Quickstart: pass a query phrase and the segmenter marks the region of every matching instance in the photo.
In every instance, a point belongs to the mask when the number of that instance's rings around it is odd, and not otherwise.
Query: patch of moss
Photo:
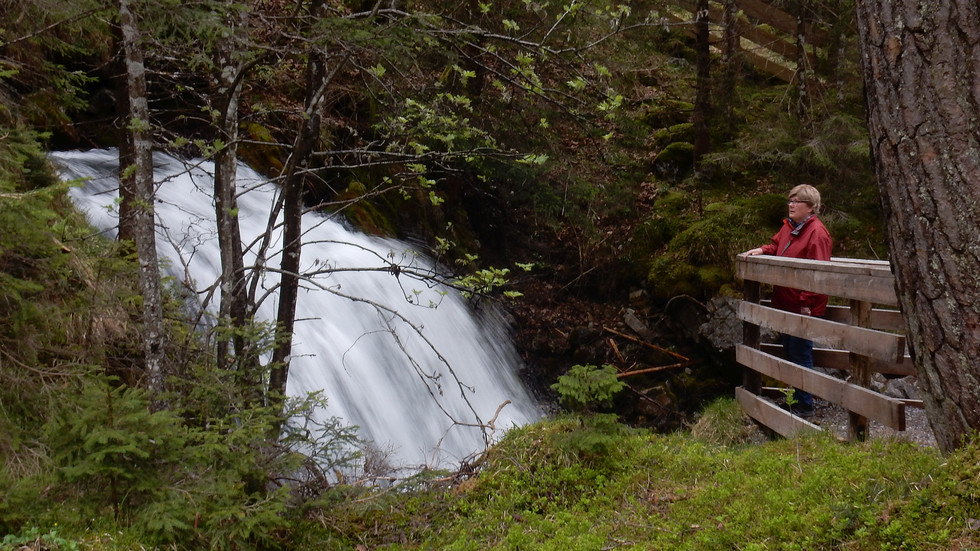
[[[673,189],[660,196],[655,204],[654,210],[659,214],[666,216],[676,216],[688,208],[691,201],[690,194],[684,190]]]
[[[693,158],[694,148],[693,144],[685,142],[674,142],[666,146],[655,158],[653,162],[653,169],[659,173],[670,176],[681,177],[687,174],[693,166]]]
[[[272,134],[266,126],[253,122],[247,122],[242,125],[243,137],[247,138],[239,144],[239,157],[252,168],[266,175],[278,174],[283,168],[283,162],[279,155],[281,148]]]
[[[787,214],[786,198],[785,194],[770,193],[739,199],[737,203],[739,212],[745,214],[745,218],[749,223],[758,225],[760,230],[770,235],[776,231]]]
[[[693,110],[693,104],[688,102],[666,98],[662,98],[652,104],[647,106],[638,118],[645,124],[653,128],[659,128],[672,126],[683,122],[688,118],[688,114]]]
[[[654,133],[653,137],[659,143],[673,144],[675,142],[692,142],[694,138],[693,124],[685,122],[680,124],[675,124],[659,130]]]
[[[390,219],[386,216],[370,201],[362,199],[367,193],[366,185],[358,181],[353,181],[337,199],[343,202],[352,201],[343,211],[348,221],[361,231],[375,235],[395,235],[394,227]]]
[[[678,295],[687,295],[696,296],[700,294],[697,275],[697,268],[675,254],[667,254],[653,260],[646,280],[652,297],[657,300],[664,301]]]
[[[704,211],[706,215],[717,216],[727,216],[735,214],[737,209],[735,205],[727,202],[713,202],[704,206]]]
[[[785,198],[778,194],[769,194],[731,201],[721,197],[708,201],[699,214],[694,212],[690,193],[679,190],[672,190],[661,197],[655,205],[656,215],[642,224],[637,233],[643,237],[642,243],[660,254],[648,265],[647,282],[656,298],[663,300],[678,294],[687,294],[700,297],[711,296],[733,281],[734,258],[738,253],[765,242],[776,230],[785,211]]]
[[[651,216],[639,224],[635,232],[633,240],[636,255],[650,257],[669,243],[687,222],[688,217],[684,213],[689,209],[690,201],[690,193],[677,189],[671,189],[658,197],[654,204]]]
[[[697,271],[697,275],[702,287],[709,294],[714,294],[716,290],[729,283],[733,280],[734,276],[733,271],[726,266],[712,265],[699,267]]]

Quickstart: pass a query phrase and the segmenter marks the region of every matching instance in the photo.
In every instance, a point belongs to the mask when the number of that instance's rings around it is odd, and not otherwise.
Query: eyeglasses
[[[792,199],[786,202],[788,203],[785,203],[789,206],[800,203],[809,204],[807,201],[795,200]]]

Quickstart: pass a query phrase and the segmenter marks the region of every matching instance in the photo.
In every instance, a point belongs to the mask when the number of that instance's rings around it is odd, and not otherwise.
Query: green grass
[[[749,443],[746,420],[731,399],[712,404],[694,429],[665,436],[624,430],[609,453],[598,456],[576,450],[567,435],[586,426],[574,419],[557,419],[513,431],[489,453],[480,475],[444,490],[380,498],[372,505],[319,510],[320,525],[332,525],[339,540],[376,549],[514,550],[521,549],[590,550],[611,549],[875,549],[980,548],[980,539],[970,529],[980,515],[975,462],[978,450],[972,445],[947,460],[934,450],[895,439],[876,439],[863,443],[845,443],[827,435]],[[357,530],[381,522],[385,531]]]
[[[847,443],[819,433],[794,440],[760,440],[732,399],[724,399],[710,405],[693,428],[664,436],[620,428],[605,435],[613,443],[597,453],[578,436],[601,426],[573,418],[554,419],[513,430],[487,454],[476,475],[465,479],[446,473],[426,473],[399,487],[380,489],[337,487],[298,510],[291,508],[275,540],[285,549],[489,550],[716,549],[844,550],[980,549],[975,519],[980,518],[980,484],[977,467],[980,449],[975,443],[944,459],[938,452],[903,441],[882,438],[863,443]],[[117,526],[103,517],[99,528],[63,525],[25,528],[24,535],[57,538],[44,549],[148,549],[137,525]],[[14,535],[7,541],[23,545],[24,539]],[[0,550],[18,548],[0,544]]]

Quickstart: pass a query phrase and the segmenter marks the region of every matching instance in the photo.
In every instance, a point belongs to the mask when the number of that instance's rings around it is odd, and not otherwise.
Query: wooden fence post
[[[743,370],[743,387],[748,391],[756,395],[761,394],[762,388],[762,377],[760,373],[746,366]],[[747,322],[743,322],[743,345],[759,350],[761,342],[760,329],[759,325]],[[761,285],[759,281],[744,280],[743,299],[747,302],[759,304],[761,296]]]
[[[870,388],[870,358],[866,356],[849,352],[849,358],[851,377],[853,384],[866,388]],[[871,304],[865,301],[851,300],[850,305],[851,325],[862,327],[871,327]],[[856,440],[863,441],[867,439],[869,425],[868,418],[849,411],[848,438],[852,441]]]

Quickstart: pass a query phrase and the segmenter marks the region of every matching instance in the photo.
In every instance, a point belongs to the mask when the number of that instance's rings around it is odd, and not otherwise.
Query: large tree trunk
[[[980,428],[980,256],[980,185],[980,146],[976,129],[980,115],[980,10],[975,0],[859,0],[857,11],[868,104],[871,141],[900,304],[908,326],[909,345],[923,387],[926,410],[940,447],[946,452],[960,445],[964,436]]]
[[[123,133],[125,146],[120,149],[120,183],[123,202],[127,204],[128,221],[138,259],[143,309],[145,378],[148,388],[154,391],[162,391],[164,384],[164,328],[160,275],[156,249],[153,206],[154,200],[151,133],[144,63],[140,46],[140,33],[137,21],[130,8],[130,0],[119,0],[119,15],[126,72],[126,102],[130,109]]]

